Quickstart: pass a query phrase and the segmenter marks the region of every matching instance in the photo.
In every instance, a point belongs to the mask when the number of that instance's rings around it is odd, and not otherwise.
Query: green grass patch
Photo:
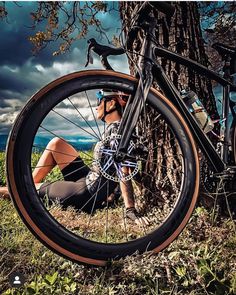
[[[1,265],[0,278],[0,294],[28,294],[130,294],[214,294],[218,295],[235,294],[236,286],[236,257],[235,253],[236,241],[232,221],[220,219],[217,225],[212,226],[209,212],[201,208],[196,210],[189,224],[177,240],[170,245],[167,249],[156,255],[145,254],[141,256],[137,254],[115,262],[106,268],[95,268],[76,264],[60,257],[50,251],[34,238],[19,218],[11,202],[4,200],[0,200],[0,213],[2,217],[0,224],[1,235],[0,246],[0,261]],[[8,277],[13,270],[21,271],[25,274],[26,282],[24,286],[18,289],[12,289],[9,284]]]
[[[6,185],[6,181],[5,166],[5,152],[0,152],[0,186],[4,186]]]
[[[53,294],[126,294],[131,295],[146,294],[155,295],[159,294],[224,295],[236,293],[236,259],[235,250],[236,246],[235,223],[229,219],[219,217],[213,225],[210,212],[201,207],[197,208],[187,226],[177,239],[167,249],[155,255],[148,253],[142,255],[138,254],[113,262],[105,268],[93,267],[76,264],[56,255],[41,244],[30,232],[20,219],[11,201],[0,199],[0,294],[8,295]],[[87,219],[86,214],[78,214],[72,207],[64,211],[58,206],[54,206],[50,210],[62,223],[70,217],[70,224],[65,224],[73,231],[82,230],[76,228],[78,220],[82,223]],[[24,273],[26,280],[25,285],[18,289],[11,288],[8,277],[14,271],[20,271]],[[94,224],[97,231],[100,227],[100,238],[104,240],[104,225]],[[102,219],[107,210],[100,210],[91,218]],[[120,208],[112,209],[114,213],[114,222],[120,215]],[[0,167],[4,167],[4,153],[0,153]],[[1,179],[5,180],[4,168],[0,169]],[[114,230],[116,239],[120,232]],[[37,162],[37,154],[32,161]]]

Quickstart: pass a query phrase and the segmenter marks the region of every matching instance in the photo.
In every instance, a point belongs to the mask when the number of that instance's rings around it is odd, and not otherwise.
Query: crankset
[[[215,176],[215,175],[209,164],[209,163],[206,159],[202,159],[200,162],[200,182],[201,188],[203,192],[209,194],[216,193],[217,188],[218,180]]]
[[[236,166],[227,167],[223,172],[219,173],[215,173],[206,159],[202,159],[200,162],[200,182],[203,192],[204,192],[208,194],[213,194],[220,193],[221,189],[221,187],[220,183],[224,185],[224,193],[226,193],[226,191],[232,192],[236,190]]]

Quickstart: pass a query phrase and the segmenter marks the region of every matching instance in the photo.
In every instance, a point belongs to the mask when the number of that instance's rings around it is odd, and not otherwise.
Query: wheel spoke
[[[108,181],[107,189],[107,193],[106,208],[106,219],[105,230],[105,234],[106,244],[108,241],[108,201],[109,187],[109,183]]]
[[[93,115],[93,119],[94,117],[95,123],[96,125],[100,136],[99,137],[101,141],[102,137],[99,126],[98,125],[96,117],[93,111],[93,109],[91,105],[90,101],[88,97],[87,91],[85,91],[86,97],[88,101],[89,105]]]
[[[99,182],[99,186],[98,184],[99,189],[99,190],[98,190],[96,191],[95,196],[91,210],[90,217],[89,215],[89,220],[85,230],[84,237],[85,239],[87,236],[87,235],[90,224],[92,216],[92,214],[94,211],[95,204],[97,199],[98,193],[98,192],[100,189],[100,186],[102,178],[100,176]],[[107,181],[106,182],[107,184]]]
[[[52,184],[57,182],[58,181],[63,181],[64,179],[64,177],[60,177],[56,179],[57,180],[52,181],[43,187],[45,188],[51,185]],[[72,174],[81,170],[88,165],[85,165],[81,167],[77,169],[76,169],[71,172],[67,174],[65,174],[65,178],[66,177]],[[80,190],[75,192],[79,192],[86,187],[88,186],[86,185]],[[35,190],[37,191],[38,193],[40,189],[40,188]],[[96,181],[92,181],[91,183],[95,182]],[[68,196],[70,197],[73,195]]]
[[[79,210],[81,212],[90,201],[95,197],[97,192],[95,192],[87,201]],[[102,185],[99,189],[100,190],[103,186],[104,188],[104,186],[107,182],[108,180],[103,184]],[[96,178],[93,182],[92,180],[91,183],[95,183],[97,180]],[[99,182],[100,180],[102,177],[103,176],[99,176]],[[87,187],[87,186],[88,185],[84,186]]]
[[[93,134],[82,127],[76,123],[67,118],[63,115],[58,112],[54,109],[52,109],[52,112],[56,113],[57,115],[63,118],[74,125],[75,126],[84,131],[85,132],[98,140],[100,139],[98,136]]]
[[[101,137],[97,134],[93,128],[84,117],[80,111],[79,110],[74,104],[71,100],[70,98],[67,98],[71,104],[78,113],[83,119],[89,128],[92,130],[96,137],[97,138],[100,140],[101,140]]]
[[[125,185],[127,190],[128,190],[129,193],[133,195],[134,201],[136,204],[137,207],[137,201],[136,203],[135,195],[133,190],[131,191],[129,186],[126,184],[128,183],[126,183],[121,179],[119,180]],[[146,234],[146,229],[142,221],[141,224],[141,225],[143,229],[144,234]],[[131,185],[132,187],[132,182]],[[139,211],[139,208],[138,209]]]
[[[41,125],[40,124],[40,128],[41,128],[51,134],[55,137],[57,137],[64,141],[64,142],[68,143],[64,138],[59,136],[55,133],[54,132],[49,130],[49,129],[46,128]],[[86,152],[82,152],[87,156],[88,156],[88,157],[93,159],[93,157],[87,153]],[[71,146],[72,146],[76,149],[71,143],[70,142]]]
[[[36,145],[34,145],[31,147],[37,148],[44,151],[45,150],[60,154],[73,157],[74,159],[74,155],[66,153],[60,151],[54,150],[44,147]],[[95,159],[91,156],[89,156],[93,159],[91,160]],[[67,164],[65,163],[59,163],[62,164]],[[85,155],[90,155],[88,154],[87,154]]]
[[[149,193],[155,197],[155,199],[157,199],[161,201],[164,201],[164,199],[160,196],[156,194],[147,187],[145,185],[145,190],[149,191],[147,192]],[[132,180],[138,185],[140,185],[140,183],[133,179]],[[143,173],[145,174],[149,176],[149,174],[147,173]]]
[[[139,156],[138,161],[142,161],[148,163],[154,164],[160,166],[158,167],[162,167],[170,170],[170,169],[170,168],[165,165],[158,163],[157,164],[158,159],[156,158],[149,160],[144,158],[140,158]],[[172,158],[179,157],[179,155],[174,155],[176,156],[166,156],[162,158],[166,158],[170,157]],[[136,157],[128,155],[130,157],[135,159]],[[184,172],[179,172],[182,174],[184,174]],[[172,168],[171,170],[174,169],[174,170],[177,168]],[[136,167],[134,166],[129,166],[132,167]],[[126,165],[121,165],[124,166]],[[156,160],[156,164],[155,162]],[[182,158],[182,155],[181,156]]]
[[[38,168],[51,167],[53,166],[51,165],[38,165],[40,166],[37,165],[35,166],[31,166],[32,169]],[[61,165],[64,164],[62,165],[69,164],[72,162],[70,161],[66,162],[61,162],[56,164],[59,165],[59,164]],[[79,163],[83,161],[84,160],[76,160],[78,161],[73,161],[73,163]],[[84,167],[87,165],[82,166]]]
[[[125,234],[126,239],[127,243],[129,241],[128,236],[127,226],[127,222],[125,214],[125,207],[123,204],[122,208],[123,222]]]

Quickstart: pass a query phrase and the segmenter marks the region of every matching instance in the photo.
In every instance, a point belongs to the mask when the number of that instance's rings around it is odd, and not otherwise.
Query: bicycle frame
[[[126,134],[126,137],[122,136],[118,150],[118,154],[122,155],[122,152],[125,152],[134,127],[137,121],[143,105],[146,99],[154,77],[167,98],[171,100],[171,101],[179,111],[192,132],[197,143],[207,159],[211,164],[214,172],[221,173],[227,168],[228,160],[228,151],[230,140],[230,128],[228,123],[229,107],[231,107],[229,93],[236,88],[231,82],[223,78],[214,72],[192,60],[179,55],[156,45],[154,41],[149,37],[155,35],[153,34],[156,23],[154,18],[145,36],[141,51],[141,57],[139,61],[139,66],[142,70],[139,80],[138,87],[130,108],[130,103],[128,100],[128,105],[123,115],[120,127],[120,134]],[[222,114],[225,119],[221,127],[220,134],[224,140],[221,149],[220,154],[216,150],[212,143],[204,133],[195,119],[192,114],[188,111],[187,107],[181,98],[180,94],[172,82],[167,76],[161,66],[157,61],[157,57],[163,57],[193,69],[198,73],[218,82],[223,86],[223,110]]]

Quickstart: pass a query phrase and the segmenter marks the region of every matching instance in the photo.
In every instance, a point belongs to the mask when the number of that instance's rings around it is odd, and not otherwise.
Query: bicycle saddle
[[[231,57],[235,57],[236,53],[236,47],[229,46],[222,43],[215,43],[212,45],[212,49],[213,48],[218,51],[218,52],[223,58],[225,55],[229,55]]]

